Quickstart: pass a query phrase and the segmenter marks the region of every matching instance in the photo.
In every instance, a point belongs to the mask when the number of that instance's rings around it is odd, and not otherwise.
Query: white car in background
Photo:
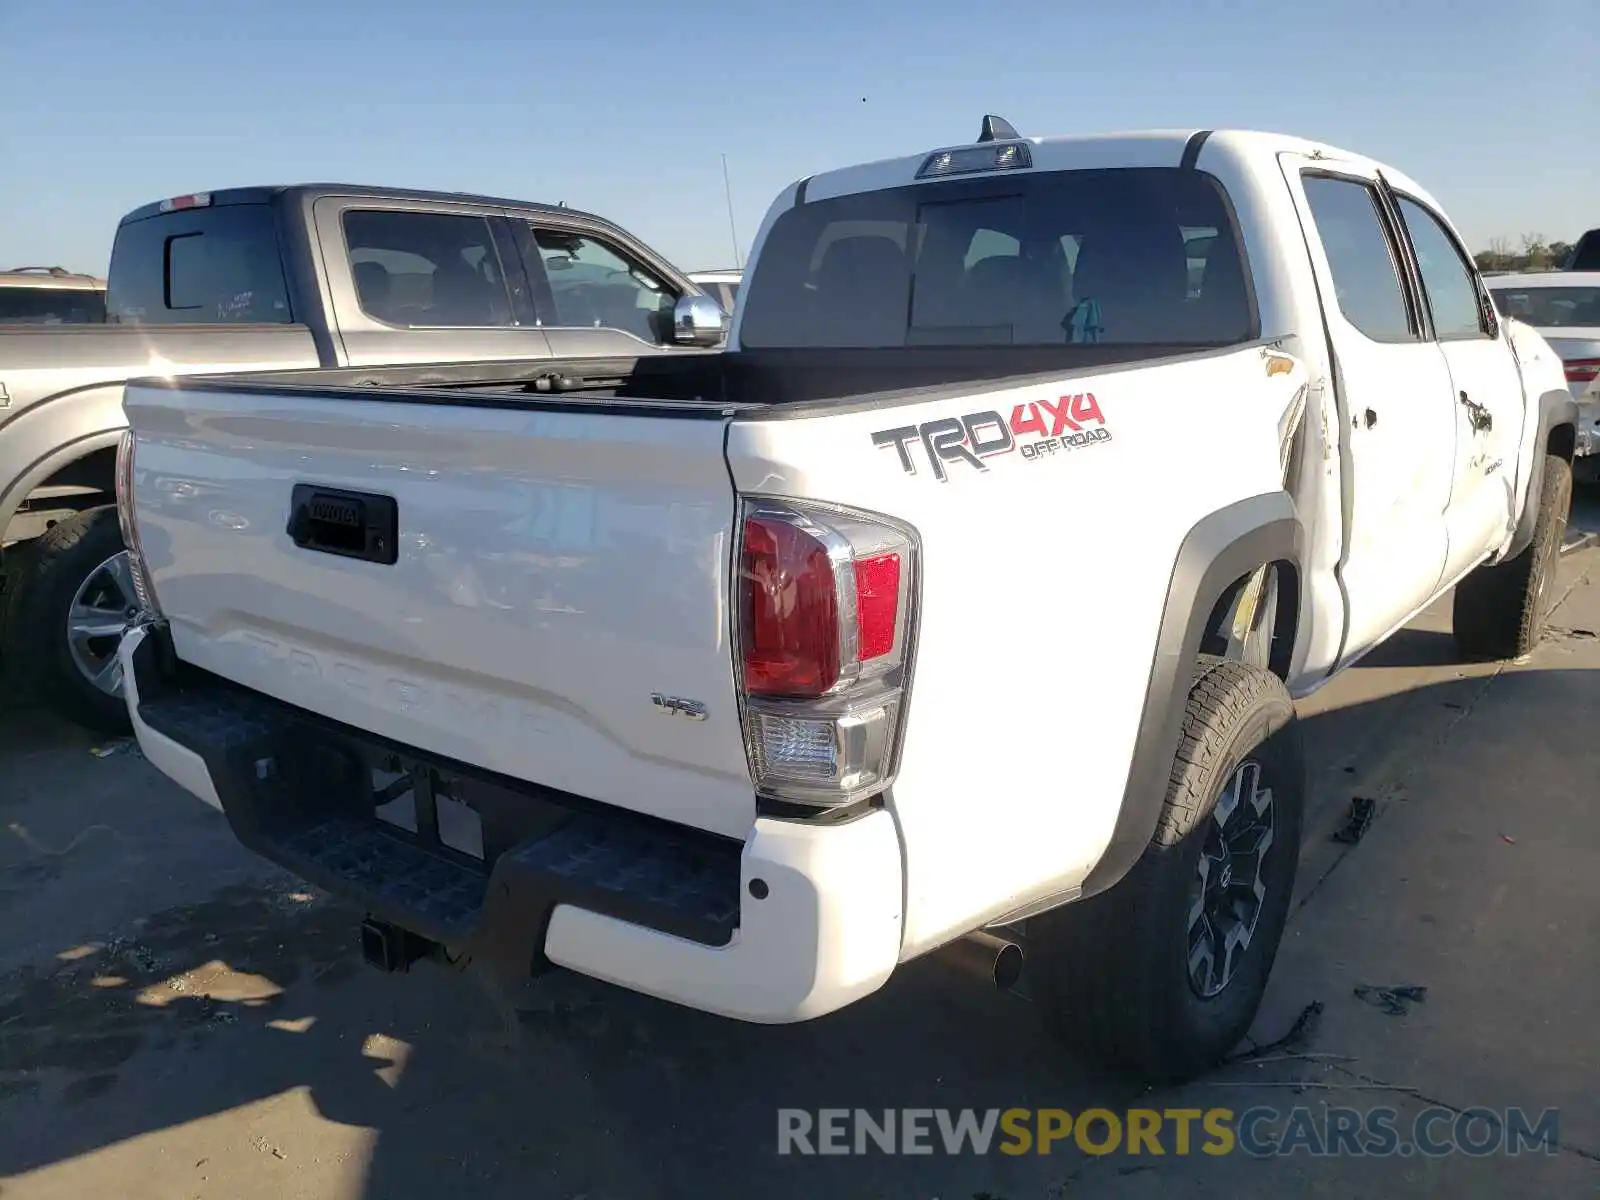
[[[731,315],[734,309],[742,279],[743,270],[733,269],[693,272],[689,273],[689,279],[721,306],[723,310]]]
[[[1500,311],[1538,330],[1563,362],[1566,381],[1579,408],[1574,467],[1578,477],[1593,481],[1600,479],[1600,270],[1510,274],[1493,277],[1486,283]]]

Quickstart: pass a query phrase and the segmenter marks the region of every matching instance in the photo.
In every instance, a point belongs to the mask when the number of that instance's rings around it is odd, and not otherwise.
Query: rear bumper
[[[393,926],[516,974],[556,965],[687,1006],[750,1022],[783,1023],[818,1017],[871,993],[885,983],[901,953],[903,871],[898,835],[889,813],[879,810],[831,827],[760,818],[742,844],[418,755],[219,680],[178,668],[159,626],[130,631],[121,648],[132,723],[144,757],[184,788],[224,813],[242,844]],[[480,814],[485,854],[482,861],[440,845],[435,837],[399,833],[373,816],[370,767],[400,765]]]

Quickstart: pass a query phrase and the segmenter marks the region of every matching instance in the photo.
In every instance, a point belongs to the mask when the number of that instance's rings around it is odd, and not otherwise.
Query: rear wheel
[[[1243,1038],[1259,1006],[1283,931],[1296,875],[1305,785],[1303,753],[1292,701],[1280,680],[1257,667],[1203,656],[1189,696],[1182,737],[1155,837],[1131,872],[1108,891],[1029,921],[1029,958],[1046,1018],[1073,1051],[1143,1082],[1190,1080],[1222,1060]]]
[[[19,678],[66,718],[97,731],[119,733],[130,729],[117,650],[121,636],[138,609],[115,506],[91,509],[52,527],[30,545],[26,565],[9,600],[6,659]]]
[[[1476,659],[1519,659],[1531,653],[1543,636],[1548,619],[1572,497],[1573,472],[1570,463],[1559,455],[1546,455],[1533,540],[1520,554],[1504,563],[1478,567],[1456,586],[1453,602],[1453,630],[1458,649],[1464,657]]]

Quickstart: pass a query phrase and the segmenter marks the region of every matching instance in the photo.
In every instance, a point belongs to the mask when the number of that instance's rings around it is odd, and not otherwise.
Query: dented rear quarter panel
[[[1302,372],[1268,376],[1263,345],[1166,361],[1015,382],[957,396],[915,397],[851,411],[735,420],[729,430],[728,459],[740,493],[828,502],[883,513],[913,524],[921,540],[920,614],[901,769],[888,801],[901,833],[907,867],[904,957],[911,957],[1030,901],[1075,887],[1098,861],[1111,836],[1127,782],[1167,591],[1181,542],[1200,519],[1238,500],[1282,489],[1278,421],[1305,380]],[[925,439],[892,432],[989,412],[1010,424],[1037,403],[1082,416],[1093,407],[1102,419],[1077,421],[1091,438],[1050,450],[1037,432],[1011,436],[1012,446],[973,462],[957,451],[936,470]],[[992,420],[973,427],[981,448],[1001,441]],[[1053,433],[1049,407],[1039,414]]]

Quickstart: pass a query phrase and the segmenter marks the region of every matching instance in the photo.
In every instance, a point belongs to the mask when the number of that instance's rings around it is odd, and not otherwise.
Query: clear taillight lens
[[[816,505],[761,500],[744,504],[739,552],[737,646],[740,658],[747,754],[758,793],[775,800],[826,807],[849,803],[884,789],[893,779],[914,624],[917,542],[910,528],[873,514]]]
[[[147,573],[134,519],[133,477],[136,442],[135,433],[130,429],[124,431],[118,446],[114,476],[116,499],[121,536],[129,557],[130,576],[140,610],[154,612],[159,610]]]

